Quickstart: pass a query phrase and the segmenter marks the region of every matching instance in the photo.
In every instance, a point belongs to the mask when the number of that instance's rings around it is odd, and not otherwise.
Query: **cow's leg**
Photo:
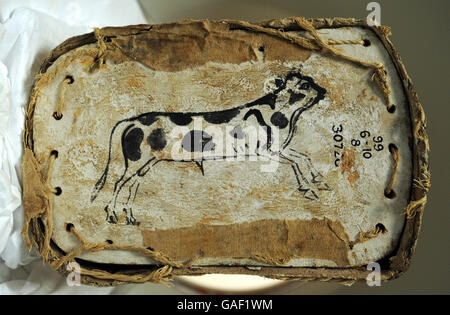
[[[330,190],[330,189],[327,183],[323,181],[323,176],[313,165],[309,156],[303,153],[297,151],[291,148],[289,148],[288,156],[297,161],[301,161],[303,163],[297,163],[305,166],[305,175],[314,187],[319,190]]]
[[[106,221],[110,223],[117,223],[118,221],[118,216],[114,206],[118,193],[120,187],[126,178],[128,171],[127,167],[126,169],[125,167],[123,174],[118,178],[114,179],[114,181],[112,181],[113,188],[113,192],[111,197],[109,201],[105,207],[104,210],[106,214]]]
[[[270,150],[262,150],[256,154],[259,157],[263,157],[269,160],[273,160],[282,164],[290,165],[294,173],[298,185],[298,189],[303,195],[307,199],[314,200],[318,199],[316,192],[311,188],[311,184],[307,177],[303,172],[299,164],[301,162],[298,158],[292,157],[284,152],[275,152]],[[277,157],[275,160],[275,156]]]
[[[299,165],[297,160],[284,153],[280,153],[279,155],[280,159],[284,160],[286,162],[291,165],[293,171],[298,184],[298,190],[302,193],[304,198],[311,200],[317,200],[318,196],[316,192],[311,188],[311,186],[310,182],[302,171],[300,166]]]
[[[117,223],[118,221],[118,215],[116,209],[117,200],[120,193],[124,185],[128,183],[132,178],[134,176],[132,168],[128,167],[127,167],[121,177],[114,183],[114,187],[113,194],[110,200],[107,205],[104,209],[106,213],[106,220],[110,223]]]
[[[118,204],[118,198],[122,190],[128,188],[134,181],[138,174],[139,170],[146,166],[147,163],[142,164],[142,162],[136,161],[127,161],[127,166],[124,171],[121,177],[114,183],[114,187],[112,196],[108,204],[105,208],[105,210],[107,217],[107,221],[110,223],[118,223],[118,211],[121,211],[124,207]]]
[[[132,206],[136,197],[138,189],[139,189],[140,181],[138,177],[136,177],[132,179],[132,183],[129,185],[128,190],[128,196],[125,205],[122,210],[125,214],[126,218],[126,224],[129,225],[137,225],[141,224],[136,219],[133,214],[133,208]]]
[[[137,225],[141,224],[136,219],[133,214],[133,204],[137,194],[141,180],[147,173],[159,160],[155,161],[155,157],[149,160],[142,166],[131,176],[129,180],[124,182],[123,187],[119,188],[119,190],[116,195],[115,208],[121,207],[126,216],[126,224],[131,225]],[[123,205],[117,202],[117,197],[121,190],[125,188],[126,186],[128,190],[128,196],[126,201]]]
[[[315,200],[318,199],[317,191],[324,190],[330,190],[329,186],[322,180],[323,176],[315,168],[312,163],[310,158],[306,154],[300,153],[292,149],[288,149],[283,151],[280,155],[293,162],[292,165],[293,170],[299,184],[299,191],[303,193],[304,197],[311,200]]]

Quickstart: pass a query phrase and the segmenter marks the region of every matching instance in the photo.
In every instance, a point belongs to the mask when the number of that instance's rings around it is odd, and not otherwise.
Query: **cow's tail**
[[[109,147],[108,158],[106,166],[100,178],[96,183],[92,192],[90,200],[91,200],[91,204],[95,200],[104,187],[107,181],[110,165],[112,161],[118,159],[119,155],[123,155],[122,151],[118,149],[120,147],[116,144],[121,140],[122,134],[126,128],[129,124],[128,120],[124,120],[117,123],[113,128],[110,135],[109,143]]]

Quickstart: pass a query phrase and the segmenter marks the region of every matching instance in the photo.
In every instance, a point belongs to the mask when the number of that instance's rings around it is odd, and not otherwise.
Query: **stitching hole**
[[[265,51],[265,47],[266,46],[263,45],[259,46],[258,50],[261,52],[264,52]]]
[[[107,239],[106,242],[107,243],[111,245],[113,244],[113,241],[109,239]]]
[[[367,39],[363,39],[363,45],[364,47],[368,47],[371,46],[371,41]]]
[[[54,194],[58,196],[62,194],[62,189],[60,187],[56,187],[54,193]]]
[[[387,111],[392,114],[395,113],[396,109],[396,106],[392,104],[388,109],[387,107]]]
[[[74,82],[74,77],[71,75],[67,75],[65,78],[65,80],[69,80],[68,84],[73,84]]]
[[[376,224],[376,228],[383,234],[387,232],[387,230],[385,226],[381,223],[377,223],[379,224]]]
[[[398,148],[395,144],[391,143],[388,145],[388,147],[389,151],[392,155],[394,151],[398,150]]]
[[[397,196],[396,192],[392,189],[388,190],[387,188],[384,193],[385,197],[389,199],[393,199]],[[391,154],[394,154],[394,151],[398,151],[398,147],[395,144],[391,143],[388,145],[388,149]]]
[[[53,116],[55,120],[61,120],[63,116],[62,112],[61,114],[59,114],[55,111],[52,116]]]
[[[74,226],[72,223],[66,223],[65,226],[65,228],[67,232],[71,232],[71,229],[75,227]]]
[[[397,196],[394,190],[392,189],[389,191],[385,190],[384,194],[386,198],[390,199],[394,199]]]
[[[50,155],[55,156],[53,157],[58,158],[58,154],[59,154],[57,150],[52,150],[50,153]]]

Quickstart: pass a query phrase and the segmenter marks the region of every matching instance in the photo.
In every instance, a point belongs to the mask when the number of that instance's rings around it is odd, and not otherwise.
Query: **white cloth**
[[[53,48],[71,36],[91,32],[93,27],[126,25],[147,23],[138,3],[134,0],[87,0],[73,1],[51,0],[1,0],[0,5],[0,294],[25,294],[78,293],[101,294],[111,292],[110,288],[103,289],[86,287],[69,287],[65,285],[66,280],[43,263],[36,253],[31,254],[26,250],[21,233],[24,221],[21,194],[21,176],[22,134],[24,123],[24,111],[34,77],[40,65]]]

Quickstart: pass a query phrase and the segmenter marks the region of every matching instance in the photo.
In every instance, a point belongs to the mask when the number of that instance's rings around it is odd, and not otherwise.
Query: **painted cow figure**
[[[138,190],[140,182],[146,174],[160,162],[191,162],[197,164],[204,175],[203,162],[235,159],[239,157],[255,156],[269,160],[276,160],[283,164],[290,165],[295,175],[299,190],[304,198],[312,200],[318,199],[317,190],[329,190],[328,186],[322,179],[322,175],[314,168],[309,157],[289,146],[296,131],[296,125],[302,113],[320,102],[325,96],[326,90],[315,83],[311,77],[305,76],[297,70],[274,80],[272,91],[260,98],[246,104],[220,111],[200,112],[149,112],[117,122],[113,128],[110,135],[108,160],[104,171],[94,188],[91,197],[91,203],[95,200],[106,184],[111,185],[113,193],[105,208],[107,222],[117,223],[118,219],[117,210],[125,212],[127,224],[139,224],[133,215],[132,204]],[[217,149],[223,140],[203,128],[198,128],[199,125],[215,126],[226,130],[225,136],[230,138],[232,150],[225,152]],[[251,149],[248,143],[236,141],[245,139],[249,124],[264,130],[263,135],[259,134]],[[113,160],[122,164],[123,172],[115,178],[111,175],[110,166]],[[128,197],[126,202],[118,202],[118,195],[124,189],[128,189]],[[185,152],[182,158],[174,157],[173,148],[178,142],[180,150]],[[184,131],[184,135],[178,138],[170,136],[172,131],[177,128]],[[275,139],[279,144],[275,146]]]

